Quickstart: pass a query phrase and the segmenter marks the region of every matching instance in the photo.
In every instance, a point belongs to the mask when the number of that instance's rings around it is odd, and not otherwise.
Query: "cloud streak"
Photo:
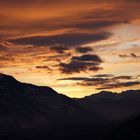
[[[75,46],[84,44],[92,42],[94,42],[106,39],[112,34],[106,33],[105,32],[103,33],[92,34],[86,33],[68,33],[56,35],[50,36],[36,36],[30,37],[20,38],[9,40],[9,42],[22,45],[31,45],[36,46],[57,45],[61,44],[62,45],[71,46]]]
[[[140,58],[140,56],[136,55],[135,53],[132,53],[128,55],[126,54],[120,54],[119,57],[124,59],[127,58]]]
[[[114,76],[110,74],[100,74],[102,75],[97,75],[90,77],[71,77],[59,79],[58,80],[79,81],[78,83],[77,81],[77,85],[84,86],[92,86],[96,88],[97,90],[112,89],[127,87],[136,86],[136,85],[140,85],[140,81],[138,81],[138,79],[131,76]]]
[[[129,87],[133,86],[140,85],[140,82],[139,81],[135,81],[133,82],[123,82],[115,84],[106,84],[101,87],[102,88],[97,88],[97,90],[101,90],[110,89],[120,88],[125,87]]]

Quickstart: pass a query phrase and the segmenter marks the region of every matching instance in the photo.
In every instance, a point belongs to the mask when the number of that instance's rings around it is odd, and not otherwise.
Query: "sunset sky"
[[[105,90],[119,92],[131,89],[140,89],[140,0],[62,0],[2,0],[0,3],[0,72],[6,74],[13,75],[17,80],[28,83],[32,83],[38,85],[49,86],[53,88],[58,92],[71,97],[82,97]]]

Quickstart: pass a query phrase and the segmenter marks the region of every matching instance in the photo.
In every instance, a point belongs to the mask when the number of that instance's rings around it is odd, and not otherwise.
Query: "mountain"
[[[134,117],[134,116],[125,121],[111,131],[107,138],[109,140],[125,140],[132,139],[136,140],[140,139],[140,114],[138,115]]]
[[[93,109],[100,114],[110,121],[117,121],[124,120],[128,118],[132,115],[136,115],[140,113],[140,108],[139,110],[140,104],[140,90],[131,90],[120,93],[114,93],[105,91],[99,92],[101,93],[91,95],[80,99],[74,99],[80,104],[88,108],[89,109]]]
[[[39,136],[39,138],[36,138],[41,140],[40,136],[44,137],[45,136],[55,137],[66,135],[71,135],[68,133],[78,133],[78,129],[84,133],[82,129],[86,129],[86,126],[97,126],[97,123],[101,123],[104,119],[97,113],[93,110],[88,109],[82,106],[76,101],[68,97],[58,93],[51,88],[42,86],[37,86],[30,84],[22,83],[18,81],[13,77],[8,75],[0,74],[0,139],[5,139],[3,140],[11,139],[12,136],[16,140],[22,139],[27,136],[28,138],[33,137],[35,138]]]
[[[0,140],[12,140],[10,139],[19,140],[42,140],[65,139],[70,140],[79,139],[84,140],[88,139],[101,140],[105,140],[109,133],[113,140],[120,134],[124,137],[120,128],[124,128],[127,132],[126,128],[127,120],[133,116],[137,116],[140,112],[139,108],[140,106],[140,90],[131,90],[123,92],[119,94],[105,91],[89,96],[79,99],[73,99],[61,94],[59,94],[51,88],[46,86],[37,86],[30,84],[18,82],[14,77],[8,75],[0,74]],[[119,131],[111,131],[114,126],[120,126]],[[134,119],[134,122],[137,123],[138,119]],[[114,139],[112,136],[113,133]]]

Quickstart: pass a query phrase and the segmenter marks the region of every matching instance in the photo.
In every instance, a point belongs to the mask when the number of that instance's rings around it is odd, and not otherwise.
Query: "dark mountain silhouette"
[[[124,120],[128,118],[132,115],[136,115],[140,113],[140,108],[139,110],[140,104],[140,90],[131,90],[120,93],[115,93],[104,91],[101,92],[97,94],[92,94],[94,95],[89,96],[79,99],[74,99],[82,105],[88,108],[89,109],[93,109],[97,112],[99,113],[107,119],[111,121],[117,121]]]
[[[68,97],[58,93],[49,87],[37,86],[20,82],[11,76],[0,74],[0,139],[7,139],[13,137],[13,139],[22,139],[27,136],[34,137],[33,139],[39,136],[38,140],[41,139],[40,136],[50,136],[50,137],[70,135],[69,133],[77,133],[78,131],[75,129],[79,129],[79,132],[81,131],[85,132],[81,128],[85,129],[87,125],[95,127],[99,123],[103,121],[104,119],[94,111],[83,107],[76,101]]]
[[[139,140],[140,138],[140,113],[139,115],[134,117],[134,116],[131,117],[127,120],[122,123],[111,131],[107,139],[110,140]]]
[[[104,91],[84,98],[78,99],[73,99],[66,96],[58,93],[49,87],[31,85],[33,84],[22,83],[18,81],[13,77],[8,75],[0,74],[0,140],[12,140],[10,139],[19,140],[42,140],[65,139],[69,140],[80,139],[88,140],[92,139],[97,140],[105,140],[107,136],[113,140],[118,137],[116,135],[121,134],[123,136],[120,128],[119,131],[114,130],[114,125],[117,129],[119,126],[125,129],[126,128],[125,124],[132,115],[136,115],[140,113],[139,106],[140,108],[140,90],[135,91],[131,90],[118,94]],[[134,119],[135,124],[138,119]],[[114,135],[114,139],[113,139],[112,134]]]

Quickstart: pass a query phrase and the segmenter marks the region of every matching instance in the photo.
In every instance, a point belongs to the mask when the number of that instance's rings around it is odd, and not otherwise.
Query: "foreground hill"
[[[122,123],[110,132],[109,137],[108,135],[108,140],[111,140],[109,139],[114,140],[139,140],[140,138],[140,115],[137,115],[139,116],[132,117]]]

